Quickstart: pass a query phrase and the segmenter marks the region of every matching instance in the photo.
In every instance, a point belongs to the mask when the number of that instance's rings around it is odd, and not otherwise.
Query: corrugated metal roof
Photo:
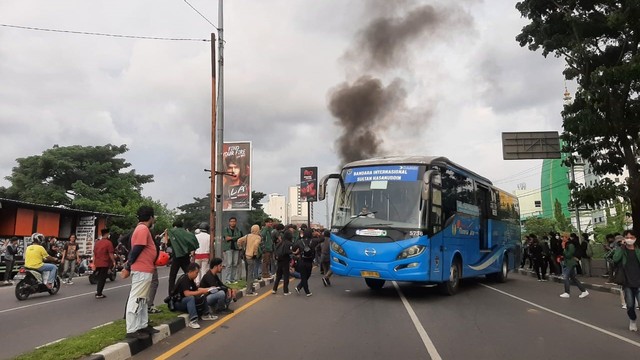
[[[10,204],[21,205],[25,207],[32,208],[41,209],[60,212],[67,212],[83,214],[100,215],[104,216],[119,217],[123,217],[123,215],[114,214],[78,209],[69,208],[65,206],[55,206],[39,204],[30,202],[11,199],[4,198],[0,198],[0,204],[6,203]]]

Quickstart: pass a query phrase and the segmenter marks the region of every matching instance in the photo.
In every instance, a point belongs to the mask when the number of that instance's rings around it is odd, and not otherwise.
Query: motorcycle
[[[117,276],[117,272],[122,270],[125,267],[123,266],[124,262],[123,256],[119,255],[115,255],[116,261],[115,266],[108,269],[107,278],[112,281],[112,282],[116,280]],[[93,267],[93,264],[91,260],[90,268],[87,271],[90,284],[95,285],[98,281],[97,276]]]
[[[57,276],[51,290],[44,283],[42,273],[36,270],[21,267],[18,273],[14,277],[14,281],[19,280],[15,288],[15,296],[19,301],[26,300],[29,296],[33,294],[47,292],[51,295],[55,295],[60,289],[61,280],[59,276]]]

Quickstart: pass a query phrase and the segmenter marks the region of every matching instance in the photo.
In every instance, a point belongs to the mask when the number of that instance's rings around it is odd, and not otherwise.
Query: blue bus
[[[510,270],[515,269],[520,260],[520,230],[518,201],[514,196],[493,186],[491,181],[443,157],[427,156],[399,156],[377,158],[352,162],[345,165],[340,174],[331,174],[324,177],[319,183],[319,200],[325,199],[328,179],[338,179],[332,214],[330,255],[332,271],[337,275],[363,278],[371,289],[381,289],[386,280],[438,284],[445,294],[452,295],[458,291],[461,279],[484,275],[498,282],[504,282]]]

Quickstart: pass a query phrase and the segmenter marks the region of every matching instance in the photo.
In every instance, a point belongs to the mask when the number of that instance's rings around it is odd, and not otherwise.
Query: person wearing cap
[[[137,215],[139,222],[131,236],[131,247],[128,260],[124,268],[121,272],[121,278],[127,278],[131,275],[132,280],[129,297],[127,301],[126,320],[126,333],[128,338],[141,339],[148,339],[150,334],[158,331],[148,325],[148,314],[147,299],[155,269],[155,262],[158,253],[150,229],[155,222],[154,211],[152,207],[146,206],[142,206],[137,210]]]

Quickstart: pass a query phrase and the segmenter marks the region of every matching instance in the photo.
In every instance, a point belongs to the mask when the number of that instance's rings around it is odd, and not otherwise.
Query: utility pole
[[[210,171],[211,173],[210,180],[211,178],[210,195],[210,217],[209,221],[210,227],[210,262],[216,256],[215,246],[215,239],[213,230],[215,229],[216,217],[216,193],[215,189],[216,173],[215,171],[216,167],[216,159],[215,155],[216,149],[216,75],[215,64],[216,60],[215,53],[215,34],[211,32],[211,65],[212,87],[212,111],[211,115],[212,119],[211,138],[211,155],[210,159],[211,165]]]
[[[218,22],[218,74],[217,125],[217,141],[216,145],[217,159],[217,167],[212,169],[213,175],[215,175],[216,183],[216,188],[215,197],[216,205],[215,210],[216,214],[215,221],[215,238],[216,240],[214,250],[215,254],[221,254],[222,234],[222,182],[225,171],[223,168],[223,154],[224,132],[224,75],[223,71],[224,59],[223,48],[224,50],[223,25],[223,0],[219,0]]]

